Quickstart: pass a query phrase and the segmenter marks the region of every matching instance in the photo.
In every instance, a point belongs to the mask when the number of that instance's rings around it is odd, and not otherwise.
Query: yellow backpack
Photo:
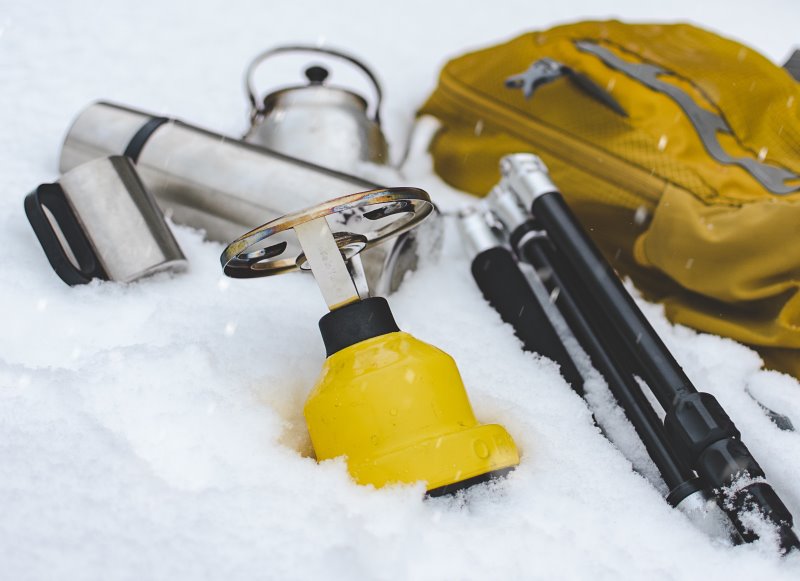
[[[499,180],[498,159],[509,152],[531,151],[542,157],[563,194],[614,267],[632,280],[648,299],[662,301],[671,321],[732,338],[757,348],[769,366],[800,376],[800,84],[788,72],[747,47],[689,25],[629,25],[614,21],[578,23],[523,35],[507,43],[455,58],[443,68],[438,87],[419,113],[435,115],[443,124],[431,147],[436,170],[450,185],[483,196]]]

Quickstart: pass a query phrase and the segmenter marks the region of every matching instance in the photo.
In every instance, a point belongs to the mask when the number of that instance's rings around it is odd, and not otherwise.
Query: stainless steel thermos
[[[166,214],[176,222],[205,230],[209,239],[228,243],[246,230],[277,217],[333,197],[381,187],[374,183],[174,120],[107,102],[98,102],[87,107],[77,118],[68,132],[61,152],[60,169],[65,172],[90,160],[111,155],[125,155],[134,161],[142,180]],[[430,225],[381,244],[362,254],[367,278],[375,294],[385,294],[397,288],[406,272],[416,267],[418,255],[429,253],[436,244],[440,225],[436,219],[427,221]]]

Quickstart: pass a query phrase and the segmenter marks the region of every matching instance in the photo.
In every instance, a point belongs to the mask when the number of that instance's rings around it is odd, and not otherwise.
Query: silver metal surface
[[[326,167],[357,174],[362,163],[388,164],[388,146],[380,126],[381,88],[373,72],[358,59],[340,51],[312,46],[294,45],[274,48],[259,54],[250,64],[245,75],[245,87],[251,108],[251,128],[243,138],[249,142]],[[312,69],[307,70],[308,84],[286,88],[267,94],[263,99],[258,96],[254,81],[254,73],[265,60],[284,54],[298,52],[334,57],[360,69],[370,81],[375,93],[372,116],[368,115],[368,104],[364,98],[348,90],[327,85],[327,68],[315,67],[317,75],[310,74]]]
[[[407,276],[422,264],[436,262],[440,254],[444,236],[443,219],[435,205],[430,215],[419,225],[415,229],[404,233],[386,243],[373,247],[368,251],[369,255],[374,256],[380,252],[385,257],[381,263],[373,259],[368,262],[364,260],[364,267],[367,278],[370,282],[373,296],[382,296],[390,293],[399,288]],[[380,264],[384,275],[378,277],[376,273],[371,276],[369,268],[374,268]]]
[[[243,225],[250,227],[286,213],[319,202],[319,195],[330,197],[358,190],[374,188],[374,184],[346,175],[323,170],[266,150],[220,136],[176,121],[162,126],[154,133],[141,153],[137,165],[145,183],[152,184],[153,193],[168,205],[176,221],[205,229],[208,236],[214,240],[229,241],[240,233]]]
[[[143,126],[155,117],[144,112],[102,102],[96,102],[87,107],[75,120],[70,128],[61,152],[59,167],[60,172],[64,173],[82,164],[95,159],[116,155],[123,155],[132,139]]]
[[[359,97],[349,92],[320,85],[293,89],[287,89],[273,94],[267,99],[268,111],[264,118],[248,132],[244,140],[327,168],[336,168],[353,173],[359,173],[362,163],[388,164],[388,147],[379,125],[366,118],[366,103]]]
[[[346,262],[348,270],[356,289],[358,296],[362,299],[370,297],[371,295],[365,272],[360,254],[356,253],[350,255]],[[344,258],[348,256],[348,253],[346,250],[343,254]]]
[[[109,279],[114,281],[129,282],[158,271],[169,269],[183,269],[187,261],[164,220],[163,214],[138,177],[133,165],[127,158],[117,156],[93,160],[69,171],[60,178],[59,183],[67,201]]]
[[[501,244],[490,225],[485,209],[473,206],[460,211],[458,217],[458,227],[464,241],[468,257],[470,260],[483,251],[502,245]]]
[[[163,211],[176,222],[204,230],[209,239],[228,243],[246,230],[275,218],[333,197],[379,187],[369,181],[323,168],[265,149],[176,121],[170,121],[159,126],[144,143],[137,160],[137,169],[144,184],[155,197]],[[67,134],[61,153],[61,170],[66,171],[94,158],[123,154],[134,135],[155,116],[109,103],[95,103],[81,113]],[[370,286],[382,294],[395,291],[406,272],[396,270],[416,265],[417,254],[435,253],[435,248],[424,245],[432,237],[420,235],[425,231],[441,229],[440,221],[431,218],[417,231],[408,233],[365,251],[362,257]],[[397,260],[397,253],[404,253],[406,260]]]
[[[303,250],[305,257],[329,309],[333,310],[359,300],[359,293],[342,256],[339,252],[339,248],[325,217],[322,216],[308,221],[295,224],[293,229]]]
[[[517,153],[504,156],[500,162],[501,173],[507,184],[518,197],[525,208],[529,209],[536,198],[547,193],[557,191],[556,187],[550,179],[546,166],[538,156],[527,153]]]
[[[491,209],[499,219],[509,233],[513,232],[516,228],[531,219],[530,213],[522,205],[518,197],[509,187],[505,181],[501,181],[498,185],[493,188],[487,197],[488,204]]]
[[[279,218],[248,232],[230,244],[223,253],[221,260],[225,274],[235,278],[247,278],[274,275],[306,267],[322,269],[321,276],[329,281],[325,283],[331,289],[325,299],[337,305],[339,300],[352,291],[340,292],[342,274],[329,264],[334,260],[345,261],[374,245],[412,229],[433,212],[433,206],[427,193],[417,188],[393,188],[375,190],[348,195]],[[335,256],[326,234],[301,226],[310,222],[318,224],[317,220],[325,220],[337,249]],[[351,290],[358,294],[355,283]],[[327,253],[327,257],[321,257],[321,253]]]

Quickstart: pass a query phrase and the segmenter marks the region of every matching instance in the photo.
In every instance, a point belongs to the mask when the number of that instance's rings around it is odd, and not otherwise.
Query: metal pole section
[[[636,357],[651,388],[665,410],[673,406],[676,397],[697,392],[691,382],[642,313],[613,270],[581,228],[578,233],[574,227],[574,217],[559,193],[552,193],[540,197],[532,204],[532,212],[566,260],[573,265],[579,280],[608,313],[614,313],[611,322],[625,344]]]
[[[758,535],[740,519],[742,514],[755,510],[776,527],[783,550],[800,549],[800,540],[792,529],[793,517],[771,486],[765,480],[765,473],[742,441],[740,432],[714,397],[697,390],[641,312],[616,275],[579,223],[550,179],[546,168],[539,158],[530,154],[516,154],[502,158],[501,169],[512,189],[521,197],[558,251],[571,265],[579,282],[608,315],[622,343],[636,357],[645,380],[666,411],[665,430],[669,442],[685,463],[694,469],[710,489],[714,490],[720,507],[728,514],[745,541],[753,541]]]
[[[466,246],[470,249],[471,269],[474,280],[487,301],[501,317],[503,321],[511,325],[516,335],[522,342],[524,350],[544,355],[557,363],[564,378],[578,395],[584,396],[583,379],[555,329],[520,268],[515,256],[496,239],[482,212],[473,209],[460,215],[459,224]]]
[[[556,257],[546,237],[521,234],[513,237],[518,254],[538,270],[548,273],[542,279],[548,290],[556,296],[555,303],[575,336],[590,358],[592,363],[605,379],[612,393],[636,431],[670,491],[666,499],[675,507],[686,497],[703,489],[693,472],[680,461],[668,442],[659,418],[646,398],[633,376],[629,361],[623,360],[622,353],[615,348],[617,339],[614,333],[609,333],[610,328],[596,315],[603,315],[602,311],[597,304],[587,304],[588,296],[577,296],[576,290],[580,288],[567,264]],[[595,320],[590,319],[589,313],[595,314]]]
[[[541,274],[540,278],[554,300],[555,305],[564,317],[573,334],[590,357],[594,366],[603,376],[618,404],[622,407],[660,473],[669,490],[667,500],[673,506],[679,506],[684,499],[695,494],[702,496],[702,487],[692,470],[682,463],[667,441],[663,426],[633,376],[637,368],[630,356],[608,342],[620,343],[616,337],[609,337],[610,326],[597,305],[582,290],[568,263],[555,257],[555,251],[543,232],[537,228],[528,211],[521,206],[518,198],[506,182],[501,182],[489,194],[488,203],[509,234],[509,242],[519,257],[528,262]],[[594,321],[590,320],[590,314],[596,314]]]

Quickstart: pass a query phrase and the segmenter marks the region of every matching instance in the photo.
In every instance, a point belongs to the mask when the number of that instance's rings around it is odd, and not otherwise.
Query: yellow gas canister
[[[520,459],[513,440],[503,427],[495,424],[479,425],[476,419],[454,360],[448,354],[405,333],[397,331],[376,336],[352,345],[330,355],[326,360],[319,379],[305,405],[305,417],[318,461],[345,455],[350,473],[358,483],[379,486],[391,483],[425,481],[430,494],[445,493],[492,477],[517,465]]]

